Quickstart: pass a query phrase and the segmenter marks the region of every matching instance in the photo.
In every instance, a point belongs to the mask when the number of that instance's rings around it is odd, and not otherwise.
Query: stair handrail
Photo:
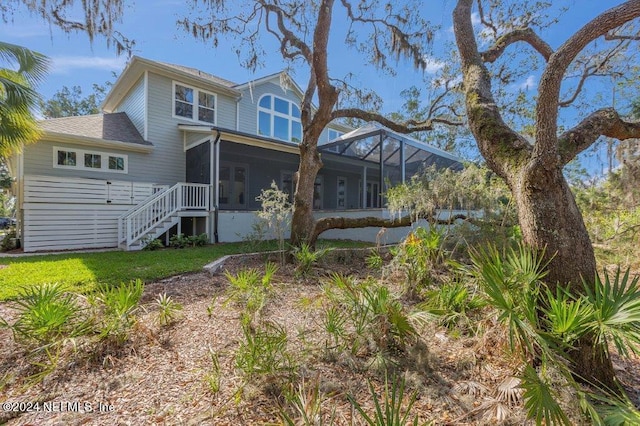
[[[157,192],[139,205],[123,214],[118,220],[119,244],[125,242],[127,248],[145,236],[159,224],[182,209],[210,209],[209,184],[178,183],[170,188]]]

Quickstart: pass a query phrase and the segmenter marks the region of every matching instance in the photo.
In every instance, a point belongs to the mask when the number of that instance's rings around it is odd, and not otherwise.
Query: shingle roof
[[[173,68],[177,70],[191,74],[197,77],[203,78],[211,81],[216,84],[231,88],[237,86],[238,84],[203,71],[195,68],[189,67],[157,61],[157,63],[167,67]]]
[[[124,111],[117,113],[112,113],[58,118],[43,120],[39,122],[40,127],[45,131],[51,132],[91,138],[109,140],[142,145],[153,145],[149,142],[145,141]]]

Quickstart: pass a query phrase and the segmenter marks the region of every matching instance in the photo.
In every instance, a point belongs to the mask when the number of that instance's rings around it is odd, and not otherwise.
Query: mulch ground
[[[35,371],[22,348],[14,340],[10,329],[0,329],[0,401],[0,424],[18,425],[232,425],[281,424],[280,410],[285,402],[277,377],[245,383],[235,364],[235,354],[243,337],[240,322],[241,311],[232,303],[225,303],[226,277],[220,272],[213,275],[202,273],[182,275],[147,284],[143,298],[144,311],[129,343],[116,351],[105,348],[67,346],[55,371],[38,383],[30,385],[24,379]],[[418,395],[412,411],[422,423],[432,421],[436,424],[497,424],[496,415],[503,415],[505,424],[525,424],[520,395],[508,381],[514,366],[504,354],[503,336],[489,332],[478,338],[453,337],[440,328],[428,326],[421,331],[421,338],[410,348],[403,368],[409,391]],[[305,280],[295,279],[291,265],[282,267],[276,275],[274,291],[262,313],[264,319],[282,325],[288,332],[288,349],[300,365],[293,390],[303,387],[302,394],[311,395],[315,386],[326,398],[321,409],[326,422],[330,417],[337,425],[364,424],[346,397],[352,394],[368,412],[373,412],[373,402],[368,385],[368,379],[380,394],[385,376],[369,363],[323,350],[327,339],[321,324],[322,300],[321,284],[333,271],[364,277],[369,273],[361,255],[335,260],[315,270],[317,278]],[[181,320],[169,327],[159,327],[153,300],[163,292],[184,306]],[[638,362],[616,360],[616,366],[629,390],[640,389]],[[224,267],[233,272],[245,267],[262,267],[265,259],[258,257],[234,257]],[[221,370],[219,391],[213,393],[206,379],[212,370],[211,351],[217,354]],[[11,303],[1,303],[0,316],[11,322],[16,318]],[[512,400],[503,400],[505,391]]]

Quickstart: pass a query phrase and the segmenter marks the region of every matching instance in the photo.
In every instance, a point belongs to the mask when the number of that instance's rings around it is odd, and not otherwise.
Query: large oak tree
[[[325,0],[314,1],[296,0],[283,1],[267,0],[246,1],[241,4],[219,0],[194,1],[194,17],[181,21],[186,31],[217,46],[221,36],[232,36],[240,41],[238,48],[245,65],[254,69],[265,55],[260,42],[261,33],[273,36],[277,41],[283,59],[304,68],[308,77],[301,105],[302,140],[299,145],[300,159],[294,196],[294,207],[291,228],[291,245],[297,246],[305,242],[313,244],[320,232],[337,227],[358,227],[378,225],[383,222],[373,218],[354,220],[331,218],[316,222],[312,211],[315,179],[323,164],[318,149],[318,142],[323,129],[333,121],[347,118],[378,122],[394,130],[403,132],[433,129],[435,123],[455,123],[451,116],[434,107],[432,113],[419,122],[396,123],[377,112],[378,106],[375,94],[351,85],[347,78],[330,74],[330,61],[344,61],[344,57],[331,57],[330,37],[337,37],[337,26],[331,24],[336,17],[346,24],[346,31],[338,42],[345,43],[362,56],[355,55],[351,60],[375,65],[383,71],[393,72],[393,65],[389,60],[407,57],[417,69],[424,69],[427,64],[426,53],[433,35],[433,28],[415,12],[421,3],[407,2],[403,4]],[[452,87],[444,86],[437,102],[442,104]]]
[[[596,109],[574,126],[563,131],[558,128],[559,109],[573,102],[577,96],[561,99],[562,83],[582,51],[597,39],[603,44],[607,38],[614,44],[620,40],[638,40],[638,35],[629,24],[640,18],[640,0],[627,1],[597,16],[577,31],[555,50],[525,22],[498,35],[493,45],[483,51],[479,48],[476,30],[472,22],[475,0],[459,0],[453,13],[454,31],[462,67],[468,124],[489,167],[507,182],[516,203],[519,221],[525,242],[534,248],[545,249],[550,259],[548,281],[551,286],[570,283],[573,292],[581,292],[583,280],[593,283],[596,272],[596,263],[593,248],[582,218],[563,173],[564,166],[603,135],[621,140],[640,137],[640,123],[625,121],[613,107]],[[540,55],[544,64],[535,102],[533,129],[533,139],[527,138],[505,122],[493,92],[490,65],[516,43],[527,45]],[[574,371],[587,380],[597,381],[613,388],[614,375],[607,348],[596,346],[591,339],[584,339],[572,355]],[[574,88],[574,94],[579,93],[585,81],[599,71],[599,67],[592,68],[585,62],[582,78]],[[605,47],[598,58],[606,63],[609,50]],[[477,12],[483,22],[485,17],[481,8]],[[478,1],[480,7],[486,2]]]

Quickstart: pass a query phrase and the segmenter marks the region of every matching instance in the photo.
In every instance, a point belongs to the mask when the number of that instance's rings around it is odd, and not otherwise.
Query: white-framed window
[[[258,131],[258,135],[270,137],[277,139],[298,143],[302,142],[302,127],[300,119],[301,113],[299,107],[293,102],[270,94],[266,94],[261,97],[258,102],[258,121],[257,125]]]
[[[181,118],[213,124],[216,124],[216,95],[206,91],[177,82],[173,82],[173,116],[177,118]]]
[[[340,132],[334,129],[328,128],[327,131],[327,141],[332,141],[345,134],[342,132]]]
[[[90,150],[53,146],[53,168],[80,170],[89,170],[102,172],[121,173],[128,173],[128,156],[124,154],[109,153]]]

